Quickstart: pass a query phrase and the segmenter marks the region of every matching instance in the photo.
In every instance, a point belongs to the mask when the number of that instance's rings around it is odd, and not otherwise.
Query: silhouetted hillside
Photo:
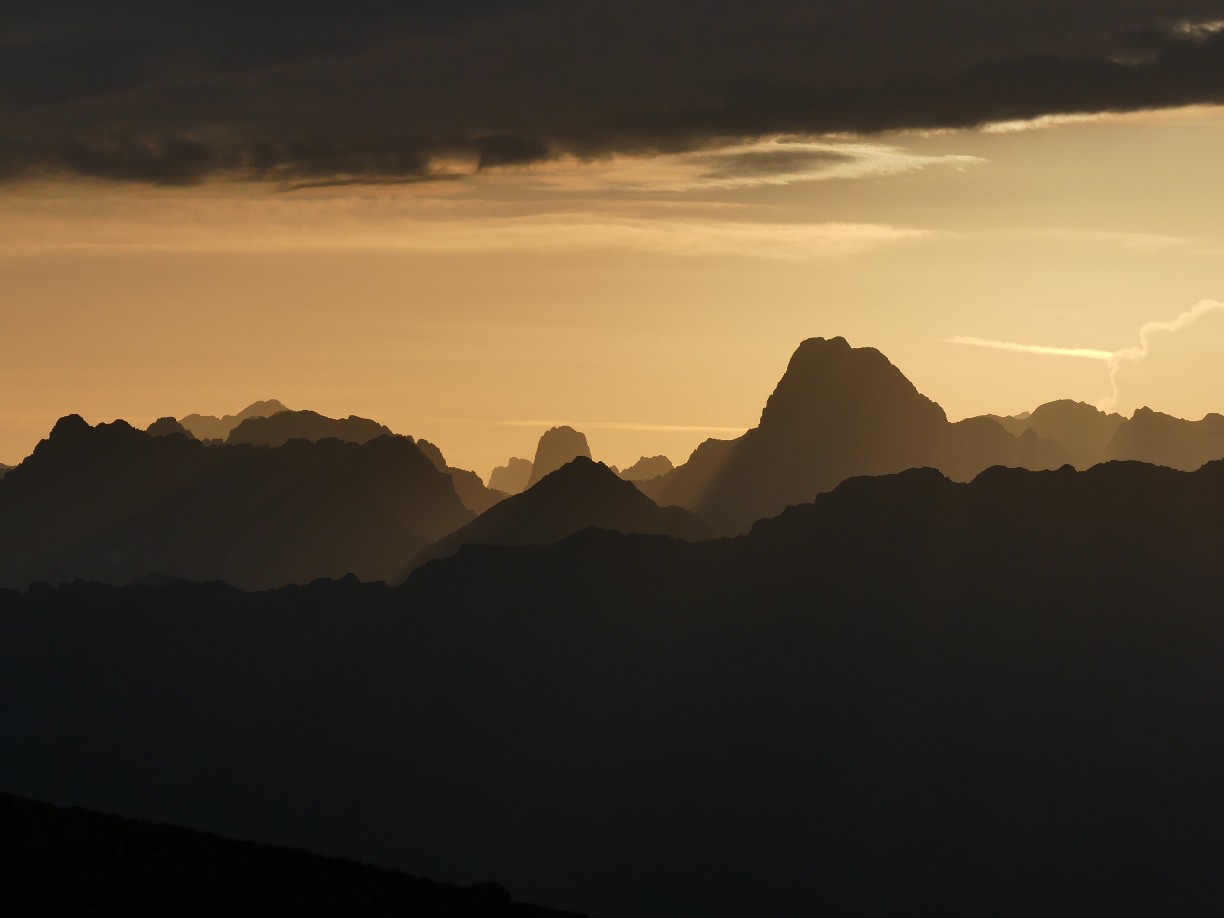
[[[196,439],[192,433],[173,417],[162,417],[150,424],[146,431],[150,436],[161,437],[181,435],[189,439]]]
[[[842,338],[803,341],[765,407],[759,425],[733,441],[707,441],[692,454],[689,461],[672,472],[643,485],[643,490],[658,502],[676,504],[695,511],[722,532],[743,532],[757,519],[779,513],[789,505],[806,502],[852,475],[882,474],[935,463],[947,420],[938,405],[921,395],[883,355],[871,348],[852,349]]]
[[[492,489],[501,491],[509,495],[516,494],[526,489],[531,477],[532,461],[516,457],[511,457],[504,466],[497,466],[491,473],[488,486]]]
[[[792,505],[808,502],[852,476],[886,474],[921,466],[937,467],[958,480],[968,480],[987,467],[1003,464],[1040,469],[1056,467],[1067,461],[1067,452],[1048,440],[1012,436],[996,419],[981,417],[950,425],[941,407],[921,394],[885,356],[873,348],[853,348],[841,338],[811,338],[800,345],[764,409],[759,425],[733,441],[707,440],[678,469],[639,485],[655,502],[680,505],[707,519],[721,534],[745,532],[755,520],[772,516]]]
[[[527,487],[531,487],[545,477],[578,457],[591,458],[591,454],[585,435],[567,426],[561,426],[548,429],[539,440]]]
[[[0,478],[3,478],[7,472],[11,471],[13,467],[1,464],[0,465]]]
[[[56,582],[81,578],[119,583],[152,574],[200,580],[218,579],[255,589],[352,572],[366,580],[394,576],[417,551],[470,519],[448,477],[438,472],[408,438],[382,437],[361,446],[327,439],[316,444],[298,440],[279,448],[241,446],[209,447],[181,436],[153,437],[120,421],[91,427],[76,415],[62,419],[28,459],[0,482],[0,585],[23,587],[36,579]]]
[[[963,485],[928,469],[854,480],[735,539],[698,542],[588,530],[546,547],[475,547],[421,568],[398,590],[346,580],[249,595],[215,584],[113,589],[78,584],[0,597],[0,785],[28,794],[384,863],[463,884],[494,876],[524,898],[616,918],[875,914],[1080,915],[1213,914],[1224,890],[1215,847],[1224,812],[1224,676],[1217,562],[1224,552],[1224,462],[1188,474],[1134,463],[1111,463],[1083,472],[992,469]]]
[[[509,892],[492,883],[461,887],[411,877],[399,872],[286,848],[242,842],[179,827],[125,819],[89,810],[57,807],[0,793],[0,898],[9,914],[66,916],[208,916],[242,914],[265,916],[419,916],[425,918],[542,918],[563,913],[511,902]]]
[[[1032,429],[1026,429],[1017,435],[1010,434],[998,421],[988,417],[976,417],[949,424],[943,433],[942,442],[935,455],[935,465],[946,475],[956,481],[969,481],[984,469],[995,465],[1040,470],[1055,469],[1069,462],[1070,456],[1060,443],[1040,438]]]
[[[393,434],[390,429],[372,420],[355,416],[339,419],[330,418],[310,410],[292,411],[285,410],[266,417],[252,417],[241,421],[230,433],[226,441],[228,445],[246,444],[268,446],[281,446],[294,438],[315,442],[328,438],[359,444],[368,442],[378,437]]]
[[[630,481],[636,481],[647,480],[672,471],[673,465],[669,458],[662,455],[650,457],[642,457],[632,465],[617,473],[623,478]]]
[[[471,522],[422,551],[412,563],[414,568],[429,560],[453,555],[466,545],[540,545],[555,542],[587,528],[599,528],[625,533],[657,534],[694,541],[714,537],[708,525],[689,512],[677,507],[659,507],[629,482],[620,478],[606,466],[580,456],[547,476],[527,491],[509,497]]]
[[[1008,430],[1018,436],[1031,429],[1038,437],[1054,441],[1066,449],[1067,461],[1082,470],[1113,457],[1107,454],[1106,446],[1125,419],[1120,414],[1103,412],[1087,404],[1070,400],[1058,400],[1040,406],[1032,412],[1020,417],[999,419]]]
[[[239,423],[249,418],[266,417],[289,410],[281,403],[275,399],[254,402],[235,415],[227,415],[221,418],[196,414],[188,415],[180,419],[180,423],[199,440],[215,440],[224,441]]]
[[[456,492],[466,508],[478,514],[483,512],[504,498],[506,494],[487,487],[476,473],[468,470],[450,467],[447,463],[439,447],[426,440],[418,439],[415,443],[436,468],[450,476]]]
[[[1196,422],[1173,417],[1147,408],[1136,409],[1132,417],[1119,425],[1104,450],[1105,458],[1142,461],[1188,471],[1196,469],[1209,461],[1224,457],[1224,416],[1212,412]]]

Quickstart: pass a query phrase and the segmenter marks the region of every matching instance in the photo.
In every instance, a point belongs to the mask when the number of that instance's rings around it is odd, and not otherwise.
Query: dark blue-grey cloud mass
[[[439,158],[463,156],[477,168],[514,167],[566,152],[591,157],[612,152],[695,149],[724,140],[780,133],[875,132],[901,128],[955,127],[1056,113],[1117,111],[1224,101],[1224,3],[1219,0],[991,0],[754,0],[466,0],[352,0],[342,3],[216,0],[207,4],[124,0],[8,0],[0,8],[0,179],[72,174],[110,180],[178,184],[211,178],[297,182],[427,180],[440,174]]]

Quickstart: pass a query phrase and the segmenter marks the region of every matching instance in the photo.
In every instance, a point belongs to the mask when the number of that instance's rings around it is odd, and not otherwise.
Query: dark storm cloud
[[[1224,19],[1222,0],[991,0],[754,0],[467,0],[352,0],[346,3],[214,0],[209,3],[67,0],[8,0],[0,9],[0,178],[62,173],[116,180],[185,184],[212,176],[297,182],[417,180],[432,178],[442,157],[462,157],[476,169],[525,164],[567,151],[579,155],[700,149],[722,140],[771,134],[953,127],[1056,113],[1114,111],[1224,100],[1224,32],[1209,23]],[[775,171],[786,164],[748,160],[710,168]]]

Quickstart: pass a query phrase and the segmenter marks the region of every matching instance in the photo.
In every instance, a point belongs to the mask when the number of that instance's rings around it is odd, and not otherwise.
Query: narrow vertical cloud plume
[[[1028,354],[1089,359],[1106,362],[1109,368],[1110,394],[1101,399],[1097,406],[1100,410],[1110,412],[1117,410],[1119,395],[1118,373],[1124,363],[1137,364],[1149,355],[1152,334],[1159,332],[1177,332],[1189,327],[1204,315],[1224,309],[1224,302],[1205,298],[1170,321],[1149,321],[1140,327],[1138,345],[1113,351],[1098,349],[1036,345],[966,336],[952,336],[942,339],[946,343],[974,346]]]
[[[1139,330],[1139,344],[1134,346],[1113,352],[1109,359],[1111,393],[1098,404],[1099,409],[1106,411],[1116,411],[1119,395],[1118,372],[1123,362],[1137,364],[1149,355],[1150,337],[1155,332],[1176,332],[1192,325],[1200,318],[1206,314],[1224,309],[1224,302],[1204,299],[1172,320],[1163,322],[1151,321],[1144,324]]]

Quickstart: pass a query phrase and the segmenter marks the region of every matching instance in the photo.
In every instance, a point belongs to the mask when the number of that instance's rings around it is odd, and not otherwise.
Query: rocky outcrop
[[[504,466],[497,466],[490,475],[488,486],[492,489],[501,491],[507,494],[517,494],[527,488],[531,478],[532,462],[526,459],[515,457],[511,457]]]
[[[625,533],[665,535],[690,541],[712,538],[713,533],[700,518],[678,507],[659,507],[631,483],[620,478],[606,466],[580,456],[547,476],[527,491],[509,497],[468,524],[426,549],[414,560],[413,568],[433,559],[453,555],[466,545],[539,545],[553,543],[585,529],[596,528]]]
[[[623,478],[630,481],[640,481],[652,479],[672,471],[674,467],[670,459],[662,454],[651,457],[643,456],[632,465],[617,473]]]
[[[527,487],[531,487],[545,477],[578,457],[591,458],[591,453],[585,435],[568,426],[549,428],[541,437],[538,443]]]
[[[274,399],[254,402],[236,414],[219,417],[207,415],[191,414],[180,419],[180,423],[192,433],[199,440],[215,440],[224,441],[238,424],[250,418],[267,417],[288,410],[280,401]]]
[[[197,580],[219,579],[246,588],[266,588],[353,573],[365,580],[389,579],[401,571],[406,559],[473,517],[457,497],[450,477],[436,469],[409,438],[384,436],[360,445],[328,439],[313,443],[297,439],[282,447],[208,446],[182,436],[154,437],[121,421],[92,427],[75,414],[60,420],[24,463],[5,478],[0,489],[0,586],[23,588],[33,581],[61,582],[81,578],[120,584],[150,575]]]

